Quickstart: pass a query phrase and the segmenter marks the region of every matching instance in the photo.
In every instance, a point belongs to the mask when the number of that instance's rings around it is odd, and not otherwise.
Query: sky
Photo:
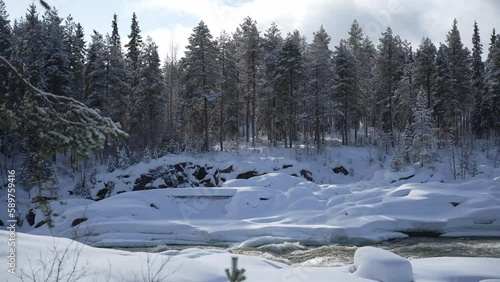
[[[395,34],[411,42],[415,51],[423,37],[429,37],[438,47],[440,42],[445,43],[447,32],[451,29],[453,18],[457,18],[463,44],[470,48],[474,21],[478,23],[484,52],[488,49],[490,35],[494,27],[500,30],[500,0],[422,0],[418,1],[407,0],[264,0],[46,0],[49,5],[54,6],[62,17],[71,14],[76,22],[80,22],[89,36],[94,29],[103,34],[111,33],[111,21],[114,13],[118,14],[119,28],[123,44],[128,40],[127,36],[130,32],[131,14],[136,12],[143,37],[151,36],[158,46],[161,59],[171,53],[172,47],[176,47],[178,57],[182,56],[193,28],[202,20],[207,24],[215,39],[223,29],[232,34],[247,15],[257,21],[258,28],[262,36],[272,22],[276,23],[284,36],[296,28],[311,42],[314,33],[322,24],[332,39],[331,47],[338,45],[339,41],[348,37],[348,31],[354,19],[358,21],[365,34],[377,45],[383,31],[390,26]],[[4,0],[11,20],[23,17],[31,0]]]

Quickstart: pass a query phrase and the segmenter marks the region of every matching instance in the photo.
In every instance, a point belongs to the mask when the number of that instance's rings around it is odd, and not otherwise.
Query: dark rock
[[[78,218],[73,221],[71,225],[73,227],[77,226],[78,225],[83,222],[87,221],[89,219],[85,217],[81,217],[83,218]]]
[[[226,178],[222,177],[221,176],[220,181],[225,182],[226,180]]]
[[[259,200],[264,201],[266,201],[270,199],[268,198],[260,197]]]
[[[139,179],[136,179],[135,184],[138,185],[145,185],[152,182],[157,178],[152,174],[142,174]]]
[[[200,184],[201,184],[205,187],[216,187],[214,183],[212,183],[211,179],[206,179],[200,182]]]
[[[259,175],[256,171],[247,171],[249,172],[242,173],[238,175],[237,175],[236,179],[249,179],[256,176],[260,176]]]
[[[157,187],[153,186],[146,186],[148,187],[144,186],[137,185],[133,187],[132,191],[138,191],[149,190],[158,189]]]
[[[33,209],[30,209],[28,213],[26,215],[26,219],[30,226],[33,226],[35,223],[35,212],[34,214]]]
[[[312,177],[312,173],[310,171],[303,169],[300,172],[301,176],[307,180],[312,182],[315,180]]]
[[[403,177],[402,177],[397,180],[390,181],[392,182],[390,183],[395,183],[395,182],[403,180],[407,180],[412,178],[416,175],[409,175],[411,176]]]
[[[187,165],[187,163],[181,163],[174,165],[174,168],[179,172],[183,172],[185,168]]]
[[[454,207],[458,206],[460,203],[458,202],[450,202],[450,204]]]
[[[0,226],[5,226],[2,220],[0,220]]]
[[[220,170],[220,173],[230,173],[234,171],[233,168],[232,164],[231,166],[228,167],[228,168]]]
[[[440,237],[443,233],[436,230],[428,231],[430,230],[410,230],[406,231],[398,231],[410,237]]]
[[[292,173],[291,176],[298,177],[298,175],[296,173]]]
[[[288,168],[293,167],[293,165],[285,164],[283,164],[282,167],[283,169],[287,169]]]
[[[186,177],[182,176],[183,175],[178,175],[176,178],[179,185],[183,185],[183,184],[187,183],[187,181]]]
[[[116,193],[117,195],[123,193],[127,192],[122,190],[121,191],[117,191]]]
[[[32,203],[45,202],[47,202],[53,200],[57,200],[57,197],[52,197],[40,196],[36,196],[32,199]]]
[[[150,207],[157,209],[159,209],[153,202],[152,204],[151,202]]]
[[[334,173],[339,174],[347,175],[349,174],[348,170],[344,167],[342,166],[338,166],[340,167],[336,167],[332,169]]]
[[[158,188],[163,189],[168,188],[167,185],[163,184],[162,184],[158,186]]]
[[[208,173],[206,168],[204,167],[199,167],[193,174],[193,175],[196,179],[200,181],[204,179]]]
[[[43,220],[41,221],[35,225],[35,228],[38,228],[44,225],[46,222],[47,221]]]
[[[101,200],[105,198],[109,191],[109,188],[104,188],[100,189],[97,193],[96,196],[98,200]]]

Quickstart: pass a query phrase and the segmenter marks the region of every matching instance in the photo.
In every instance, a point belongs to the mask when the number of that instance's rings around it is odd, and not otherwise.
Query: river
[[[152,248],[133,248],[124,250],[135,251],[158,252],[171,249],[180,250],[190,248],[215,249],[224,249],[235,254],[241,254],[262,257],[268,259],[285,263],[295,266],[308,266],[323,267],[338,266],[353,263],[354,254],[358,246],[331,245],[315,247],[303,246],[297,243],[285,243],[283,244],[272,244],[254,248],[224,248],[212,246],[192,246],[178,245],[160,246]],[[489,257],[500,258],[500,238],[453,238],[431,237],[412,237],[412,238],[393,240],[379,243],[372,246],[387,250],[409,259],[436,257]]]

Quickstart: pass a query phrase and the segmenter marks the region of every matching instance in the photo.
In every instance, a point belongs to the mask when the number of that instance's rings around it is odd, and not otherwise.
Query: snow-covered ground
[[[226,282],[225,269],[230,267],[232,254],[223,250],[213,250],[189,249],[181,251],[166,251],[158,254],[138,253],[90,247],[69,239],[19,233],[17,237],[17,250],[15,263],[18,268],[15,275],[5,272],[0,273],[0,277],[10,282],[21,281],[56,281],[57,276],[63,281],[77,281],[72,278],[80,277],[79,281],[120,281],[124,282],[153,281],[171,281]],[[360,282],[364,281],[405,282],[476,282],[488,279],[497,279],[492,281],[500,281],[500,258],[454,258],[450,257],[408,260],[386,251],[371,247],[364,247],[357,250],[354,257],[354,264],[340,267],[295,267],[261,258],[241,255],[238,256],[238,268],[244,268],[247,281],[284,281],[288,282],[311,281],[320,282],[327,281]],[[0,251],[0,265],[8,265],[8,251],[4,247]],[[0,231],[0,242],[6,242],[9,235],[6,231]]]
[[[52,202],[54,229],[46,224],[29,232],[34,234],[59,236],[78,239],[90,245],[104,247],[143,247],[164,244],[219,245],[237,245],[253,247],[271,243],[298,242],[304,245],[322,245],[335,243],[359,245],[406,237],[408,233],[423,232],[446,236],[485,236],[500,237],[500,170],[489,166],[479,167],[479,176],[463,181],[451,181],[447,168],[435,169],[411,167],[399,173],[368,164],[369,151],[356,148],[339,148],[326,162],[316,160],[298,162],[290,158],[274,157],[264,154],[222,154],[188,158],[180,156],[170,156],[133,166],[124,171],[119,170],[112,173],[101,173],[97,177],[101,184],[113,180],[117,182],[113,195],[100,201],[85,200],[74,198]],[[232,171],[224,176],[228,179],[219,188],[156,189],[115,194],[119,191],[130,191],[141,174],[165,164],[173,165],[180,162],[193,162],[205,167],[209,164],[207,171],[232,167]],[[250,170],[266,174],[246,179],[235,179],[237,174]],[[335,184],[316,184],[298,176],[305,168],[318,183],[339,183]],[[346,175],[333,173],[331,168],[343,165],[350,173]],[[40,211],[35,218],[44,218]],[[164,182],[159,177],[152,184],[159,182]]]
[[[112,180],[116,186],[100,201],[88,200],[68,195],[75,181],[62,178],[60,183],[61,191],[59,200],[51,202],[53,229],[46,224],[36,228],[25,225],[17,229],[32,235],[19,234],[18,253],[19,266],[33,264],[39,252],[46,253],[54,248],[53,240],[59,240],[56,248],[72,242],[58,237],[72,238],[87,244],[83,247],[74,242],[71,247],[81,246],[83,261],[87,260],[93,275],[98,278],[89,281],[138,281],[152,256],[160,260],[149,263],[161,268],[161,262],[168,258],[164,275],[172,273],[170,281],[224,281],[224,269],[229,267],[231,254],[227,251],[190,249],[182,251],[169,251],[156,255],[97,249],[90,247],[149,247],[167,244],[252,247],[289,242],[312,246],[337,243],[351,245],[364,245],[395,238],[406,238],[408,234],[423,233],[454,237],[469,236],[500,237],[500,168],[495,168],[484,158],[477,157],[477,169],[474,177],[469,175],[462,180],[454,180],[448,157],[441,158],[434,168],[422,168],[417,164],[400,172],[392,172],[388,167],[389,159],[377,157],[377,153],[368,148],[332,148],[321,158],[304,158],[295,151],[286,150],[278,154],[248,152],[211,154],[196,156],[168,156],[109,173],[102,167],[96,178],[97,183],[91,193],[93,198]],[[257,257],[240,256],[240,266],[245,268],[250,281],[409,281],[476,281],[489,278],[500,278],[500,259],[482,258],[442,258],[407,260],[374,248],[360,248],[356,253],[353,265],[331,268],[295,267]],[[186,164],[183,171],[187,185],[204,181],[218,182],[221,187],[203,188],[156,189],[133,191],[140,184],[149,189],[166,185],[165,179],[157,176],[158,169],[182,164]],[[236,179],[238,175],[251,171],[259,175],[246,179]],[[33,203],[19,201],[19,209],[27,211]],[[44,219],[43,211],[37,210],[35,217],[35,224]],[[334,168],[343,167],[348,174],[334,173]],[[102,280],[106,275],[111,275],[112,279]],[[21,189],[19,199],[26,196]],[[315,182],[307,181],[308,176]]]

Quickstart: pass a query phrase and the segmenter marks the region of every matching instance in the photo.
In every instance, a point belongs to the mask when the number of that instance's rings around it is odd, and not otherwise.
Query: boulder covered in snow
[[[361,247],[356,250],[354,258],[355,275],[364,278],[384,282],[411,282],[413,279],[413,270],[410,261],[395,254],[375,247]]]

